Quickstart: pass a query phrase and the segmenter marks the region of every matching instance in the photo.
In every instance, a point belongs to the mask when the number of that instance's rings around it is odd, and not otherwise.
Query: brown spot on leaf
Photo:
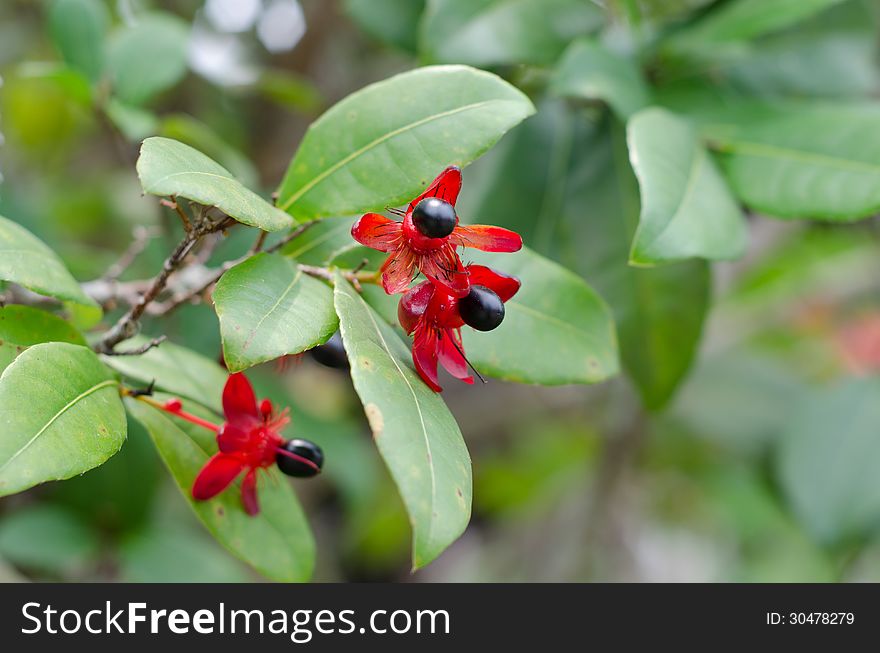
[[[369,403],[364,406],[365,413],[372,431],[374,438],[378,438],[381,434],[384,428],[384,418],[382,412],[376,404],[372,403]]]

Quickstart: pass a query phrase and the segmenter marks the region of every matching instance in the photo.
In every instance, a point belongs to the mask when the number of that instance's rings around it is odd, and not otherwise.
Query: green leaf
[[[70,323],[48,312],[31,307],[18,305],[0,306],[0,373],[4,370],[19,354],[32,345],[52,341],[86,345],[84,338]]]
[[[180,196],[207,206],[215,206],[239,222],[268,231],[276,231],[290,227],[293,222],[290,216],[265,201],[234,178],[231,173],[201,152],[172,139],[160,137],[152,137],[144,140],[136,168],[143,188],[146,193],[162,196]]]
[[[597,383],[618,373],[617,343],[611,312],[605,302],[577,275],[525,248],[516,254],[477,255],[475,261],[520,278],[521,290],[505,304],[505,320],[495,331],[485,333],[466,328],[462,329],[466,355],[481,373],[509,381],[550,385],[577,383]]]
[[[431,562],[464,531],[470,516],[472,484],[470,459],[458,426],[440,396],[428,388],[413,369],[410,352],[394,331],[363,300],[346,280],[337,272],[335,282],[335,299],[342,337],[351,366],[351,374],[355,388],[362,402],[379,451],[388,467],[406,506],[413,530],[413,566],[417,569]]]
[[[66,574],[80,569],[99,555],[100,543],[96,535],[73,513],[57,506],[37,504],[26,507],[6,515],[0,522],[0,556],[20,567],[58,574]]]
[[[65,343],[46,343],[32,346],[3,371],[0,381],[0,496],[12,494],[46,481],[66,479],[85,472],[101,464],[119,450],[126,438],[126,424],[117,382],[92,351],[84,347]]]
[[[339,102],[311,125],[290,165],[278,192],[278,205],[299,218],[313,218],[351,214],[402,204],[418,194],[445,167],[452,164],[465,165],[481,155],[499,140],[506,131],[534,112],[533,104],[518,90],[493,74],[461,66],[438,66],[417,69],[368,86]]]
[[[219,364],[191,350],[169,342],[164,342],[159,346],[151,349],[142,355],[134,356],[103,356],[105,363],[124,376],[138,381],[146,385],[155,381],[155,387],[183,398],[194,400],[213,409],[220,410],[222,391],[228,375]],[[148,338],[138,336],[125,342],[119,349],[134,349],[146,343]]]
[[[789,413],[790,419],[778,453],[778,468],[781,482],[795,513],[815,537],[826,543],[834,543],[846,538],[864,536],[874,532],[880,524],[880,483],[876,472],[880,464],[880,440],[877,436],[880,419],[880,380],[873,378],[847,381],[810,396]]]
[[[344,7],[347,14],[361,28],[371,36],[408,52],[415,53],[417,44],[418,24],[426,5],[426,0],[345,0]]]
[[[572,39],[597,30],[605,22],[601,8],[583,0],[430,0],[422,23],[421,45],[425,55],[437,62],[450,63],[465,63],[481,66],[504,64],[552,64]]]
[[[880,125],[880,109],[866,105],[809,105],[775,109],[745,105],[731,123],[706,125],[705,132],[713,147],[723,152],[720,161],[731,187],[742,201],[756,210],[779,217],[824,219],[847,221],[871,216],[880,211]]]
[[[97,304],[85,294],[57,256],[50,248],[23,227],[0,215],[0,280],[11,281],[37,293],[97,309]]]
[[[284,255],[295,259],[304,264],[320,266],[326,265],[343,252],[358,246],[357,242],[351,237],[351,228],[357,217],[348,217],[322,220],[312,226],[304,233],[289,243],[281,250]]]
[[[719,43],[734,41],[745,41],[795,24],[844,0],[736,0],[722,5],[693,26],[676,36],[672,43],[690,46],[710,46]]]
[[[259,254],[228,270],[219,281],[213,294],[213,299],[219,320],[225,361],[230,372],[237,372],[257,364],[288,354],[296,354],[323,343],[338,329],[338,321],[334,308],[332,290],[327,284],[303,273],[295,261],[279,255]]]
[[[109,17],[105,4],[99,0],[55,0],[50,9],[48,18],[50,33],[65,62],[73,68],[83,73],[94,83],[100,78],[104,62],[104,38],[109,22]]]
[[[191,496],[191,488],[198,473],[217,448],[212,432],[170,417],[140,401],[126,399],[126,407],[147,430],[184,497],[211,534],[234,555],[243,560],[270,579],[287,582],[303,582],[310,578],[314,566],[315,544],[303,512],[289,483],[278,470],[270,468],[258,476],[258,493],[261,510],[257,516],[250,516],[244,511],[238,490],[239,482],[209,501],[194,501]]]
[[[107,48],[107,63],[115,95],[126,104],[141,105],[178,83],[186,75],[189,32],[188,24],[171,14],[154,13],[141,16],[133,25],[121,27],[111,34]]]
[[[557,66],[552,79],[550,88],[555,94],[566,97],[605,101],[623,121],[628,119],[631,115],[650,104],[650,93],[637,63],[631,59],[613,52],[599,43],[591,40],[583,39],[575,42],[567,49]]]
[[[630,120],[627,131],[630,160],[641,187],[641,215],[630,253],[630,264],[648,265],[696,257],[718,260],[738,258],[744,253],[748,234],[745,219],[709,154],[700,141],[696,130],[690,124],[664,109],[652,108],[640,112]]]

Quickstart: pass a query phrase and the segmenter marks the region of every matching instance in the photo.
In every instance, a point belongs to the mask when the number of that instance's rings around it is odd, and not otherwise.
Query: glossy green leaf
[[[230,372],[236,372],[283,355],[300,353],[326,341],[338,329],[338,320],[334,309],[332,289],[324,282],[303,273],[295,260],[278,255],[260,254],[245,261],[227,271],[219,281],[213,294],[213,299],[219,320],[225,361]]]
[[[479,332],[466,327],[462,329],[466,355],[481,373],[510,381],[548,385],[579,383],[597,383],[618,373],[617,342],[610,308],[580,277],[530,250],[525,249],[515,254],[476,255],[473,260],[519,278],[522,286],[518,293],[505,304],[505,317],[501,326],[490,332]]]
[[[501,64],[549,64],[555,61],[571,39],[596,31],[603,24],[603,13],[599,6],[580,0],[430,0],[423,20],[421,34],[421,47],[427,58],[444,63],[464,63],[481,66]]]
[[[625,120],[636,112],[650,104],[650,93],[637,63],[631,59],[616,53],[599,43],[592,40],[583,39],[575,42],[567,49],[557,66],[550,87],[552,91],[560,96],[590,100],[600,100],[606,102],[621,119]]]
[[[0,216],[0,280],[11,281],[40,294],[83,305],[97,310],[97,304],[85,294],[57,256],[49,247],[20,225]]]
[[[850,220],[872,216],[880,210],[880,109],[872,105],[832,104],[766,106],[743,104],[727,109],[721,118],[730,121],[706,123],[704,131],[713,148],[720,150],[722,168],[733,190],[742,201],[754,209],[778,217]]]
[[[113,92],[123,102],[139,106],[178,83],[186,75],[189,26],[175,15],[160,13],[141,15],[134,24],[121,27],[111,34],[107,47],[107,64],[113,86]]]
[[[143,188],[146,193],[163,196],[180,196],[207,206],[215,206],[240,222],[269,231],[276,231],[290,227],[293,223],[290,216],[270,204],[236,180],[230,172],[202,153],[180,142],[162,137],[154,137],[144,140],[136,167]]]
[[[327,264],[343,252],[359,245],[351,236],[351,228],[357,217],[322,220],[312,226],[304,233],[289,243],[281,250],[284,255],[291,257],[304,264],[323,266]]]
[[[0,306],[0,373],[12,362],[12,360],[27,348],[33,345],[45,342],[65,342],[82,345],[86,344],[82,335],[69,323],[57,316],[36,308],[19,305]]]
[[[310,126],[278,190],[278,206],[300,218],[313,218],[360,213],[406,202],[419,193],[445,167],[452,164],[465,165],[481,155],[499,140],[506,131],[535,111],[526,95],[493,74],[462,66],[436,66],[417,69],[368,86],[339,102]]]
[[[15,359],[0,376],[0,496],[16,493],[43,482],[70,478],[98,466],[119,450],[126,438],[126,422],[117,382],[92,351],[85,347],[64,343],[45,343],[33,346]]]
[[[54,0],[48,15],[50,33],[55,44],[67,64],[85,75],[92,81],[96,81],[100,78],[104,62],[104,38],[109,22],[109,16],[105,4],[100,0]]]
[[[875,532],[880,523],[880,479],[876,472],[880,463],[880,440],[877,426],[880,422],[880,379],[849,380],[809,396],[790,413],[790,420],[778,453],[778,467],[781,483],[796,514],[815,537],[827,543]]]
[[[673,42],[688,45],[711,45],[723,42],[748,40],[795,24],[844,0],[734,0],[720,6],[699,21],[691,28],[680,33]]]
[[[413,530],[413,566],[418,568],[431,562],[463,532],[470,518],[472,484],[470,458],[457,424],[440,396],[428,388],[413,369],[410,352],[391,327],[376,314],[338,272],[335,281],[335,299],[343,340],[351,366],[351,373],[355,388],[363,404],[376,444],[391,473],[406,506]]]
[[[185,399],[191,399],[216,410],[220,409],[222,391],[228,375],[219,364],[189,349],[170,342],[164,342],[160,345],[141,355],[133,356],[107,356],[103,358],[107,364],[128,379],[139,382],[145,386],[154,381],[157,389],[166,391]],[[119,350],[134,349],[146,343],[148,338],[138,336],[119,345]]]
[[[408,52],[415,53],[417,44],[418,25],[426,4],[426,0],[344,0],[344,7],[348,16],[373,37]]]
[[[627,129],[629,156],[640,186],[641,198],[640,222],[632,244],[630,262],[637,265],[650,265],[670,261],[697,257],[716,260],[739,258],[744,252],[748,235],[745,218],[710,156],[700,141],[696,129],[684,120],[663,109],[651,108],[639,113],[630,120]]]
[[[257,516],[249,516],[242,506],[239,490],[240,480],[209,501],[194,501],[191,496],[192,485],[202,467],[217,450],[212,432],[171,417],[139,401],[126,399],[126,407],[147,430],[180,490],[198,517],[215,538],[232,553],[270,579],[287,582],[303,582],[310,578],[314,566],[315,544],[305,516],[289,483],[277,469],[270,468],[258,476],[258,494],[261,511]]]

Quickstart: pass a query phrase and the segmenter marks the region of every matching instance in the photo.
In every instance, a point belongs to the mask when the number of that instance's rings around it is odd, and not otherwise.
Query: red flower
[[[445,286],[428,281],[422,282],[405,293],[399,302],[398,315],[400,323],[408,334],[414,334],[412,353],[416,370],[427,385],[437,392],[442,390],[438,383],[438,362],[453,376],[469,384],[473,383],[473,377],[468,374],[468,363],[464,355],[460,329],[466,324],[478,330],[487,331],[499,326],[504,316],[504,303],[520,289],[520,282],[517,278],[505,275],[481,265],[468,265],[466,271],[471,284],[468,294],[461,298],[448,291]]]
[[[246,512],[254,516],[260,511],[257,496],[257,471],[277,463],[282,472],[294,476],[312,476],[320,472],[323,461],[323,453],[317,445],[306,440],[285,440],[277,433],[290,422],[289,411],[285,409],[276,415],[271,400],[265,399],[258,405],[252,386],[244,374],[238,373],[229,376],[224,388],[222,400],[226,421],[219,426],[184,411],[180,400],[171,400],[158,407],[181,418],[216,432],[219,451],[209,459],[194,481],[191,494],[195,500],[209,500],[224,490],[242,473],[246,471],[241,486],[241,499]]]
[[[517,233],[500,227],[478,225],[460,226],[454,208],[461,186],[461,170],[451,165],[439,175],[422,194],[410,202],[401,223],[374,212],[363,215],[352,227],[352,235],[360,244],[391,254],[381,268],[383,286],[387,294],[404,292],[419,270],[428,278],[442,284],[459,297],[467,293],[469,284],[466,271],[456,252],[456,246],[469,247],[492,252],[516,252],[522,247],[522,239]]]

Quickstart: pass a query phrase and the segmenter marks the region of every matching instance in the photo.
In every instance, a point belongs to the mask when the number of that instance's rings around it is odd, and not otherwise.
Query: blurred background
[[[295,421],[287,432],[321,443],[328,456],[327,474],[296,486],[318,539],[317,581],[880,581],[880,223],[875,219],[835,225],[750,215],[750,245],[742,261],[712,265],[709,312],[681,295],[683,330],[703,331],[698,343],[652,342],[649,328],[641,347],[680,347],[670,372],[662,355],[646,356],[646,375],[675,376],[663,407],[649,411],[626,376],[594,387],[537,388],[496,382],[471,387],[447,382],[444,396],[460,424],[475,463],[474,513],[469,529],[438,561],[411,575],[409,526],[390,478],[376,453],[346,370],[324,366],[308,354],[250,371],[259,394],[291,406]],[[530,94],[540,110],[467,170],[458,212],[468,219],[518,229],[529,245],[586,277],[620,315],[629,309],[619,295],[641,278],[625,270],[627,242],[608,246],[615,225],[638,212],[638,193],[625,159],[620,171],[620,133],[600,103],[555,99],[546,92],[548,70],[573,38],[601,30],[605,41],[624,51],[711,9],[711,0],[570,2],[476,1],[457,19],[446,1],[394,0],[117,0],[98,3],[113,90],[65,65],[64,16],[53,15],[52,2],[5,0],[0,6],[0,214],[24,224],[57,251],[80,281],[99,278],[132,240],[133,230],[147,228],[151,240],[124,278],[150,277],[178,237],[177,226],[153,198],[142,198],[134,167],[139,140],[154,133],[176,138],[202,150],[266,196],[277,186],[305,129],[328,105],[369,83],[428,62],[463,62],[493,70]],[[50,483],[0,501],[0,580],[238,581],[261,580],[211,539],[189,511],[141,428],[132,421],[126,446],[108,463],[70,482]],[[766,34],[743,51],[692,67],[669,67],[690,92],[714,91],[763,97],[876,98],[879,88],[876,3],[848,0],[786,28]],[[154,330],[215,360],[221,355],[217,321],[211,305],[186,306]],[[237,255],[253,242],[244,229],[232,230],[211,255],[216,263]],[[530,5],[535,13],[527,30],[509,24],[503,5]],[[676,266],[682,276],[703,274],[689,263]],[[655,81],[662,72],[646,62],[645,73]]]

